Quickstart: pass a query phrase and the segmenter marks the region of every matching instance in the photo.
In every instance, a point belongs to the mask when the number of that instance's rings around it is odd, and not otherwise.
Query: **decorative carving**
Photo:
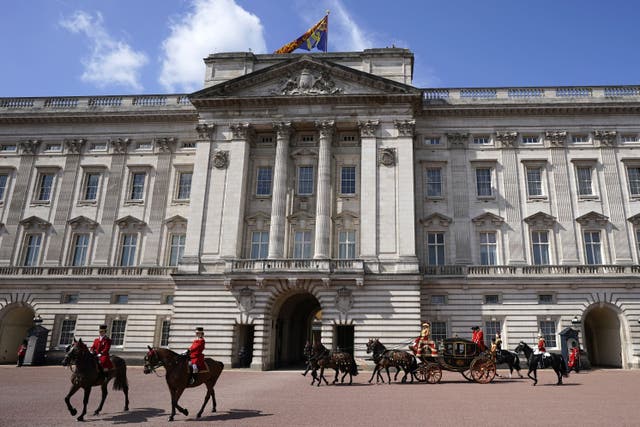
[[[327,71],[323,71],[318,74],[311,71],[306,68],[301,71],[299,75],[289,74],[287,78],[284,82],[279,94],[286,95],[320,95],[335,94],[343,92],[343,88],[338,88],[333,80]]]
[[[96,229],[99,224],[95,221],[91,219],[81,215],[72,219],[67,222],[73,230],[77,230],[83,226],[92,231]]]
[[[337,294],[335,302],[337,308],[342,314],[346,314],[353,306],[354,301],[352,291],[344,287],[337,290]]]
[[[233,290],[232,289],[233,285],[232,283],[232,279],[228,278],[225,278],[223,282],[223,285],[227,291]]]
[[[601,146],[611,147],[615,145],[617,141],[617,131],[610,131],[596,130],[594,133],[595,139],[599,141]]]
[[[486,212],[473,218],[472,217],[472,222],[477,226],[483,226],[498,227],[504,223],[504,218],[494,214],[490,212]]]
[[[564,146],[566,142],[567,136],[567,132],[565,131],[547,131],[545,134],[546,138],[552,146]]]
[[[396,162],[396,148],[379,148],[378,151],[378,163],[388,167],[394,166]]]
[[[213,157],[213,165],[218,169],[226,169],[229,163],[229,151],[218,150],[220,151],[216,151]]]
[[[356,285],[356,286],[360,287],[364,286],[364,278],[359,277],[361,278],[357,278],[355,279]]]
[[[37,149],[41,142],[41,140],[37,139],[31,139],[27,140],[19,141],[19,145],[23,154],[36,154]]]
[[[83,138],[78,138],[80,139],[65,139],[64,142],[69,154],[80,154],[84,145],[85,144],[87,140]]]
[[[31,216],[19,222],[24,228],[25,230],[29,230],[36,229],[44,231],[51,227],[51,223],[39,217],[35,216]]]
[[[159,152],[164,153],[171,153],[174,149],[177,139],[172,137],[164,137],[162,138],[154,138],[154,142]]]
[[[627,220],[632,223],[632,224],[636,226],[640,225],[640,214],[637,214],[633,216],[628,218]]]
[[[121,218],[115,221],[115,224],[119,226],[120,229],[125,229],[131,226],[135,229],[139,231],[143,229],[147,225],[144,221],[129,215]]]
[[[360,131],[361,137],[375,137],[377,131],[379,127],[379,121],[376,120],[374,121],[369,120],[365,122],[358,122],[358,124]]]
[[[187,219],[179,215],[175,215],[163,221],[168,230],[172,230],[181,227],[186,227],[187,223]]]
[[[420,223],[426,227],[448,227],[452,223],[452,219],[446,216],[439,213],[434,213],[424,218],[419,220]]]
[[[245,288],[240,289],[239,293],[237,297],[238,305],[242,312],[247,313],[251,311],[255,306],[256,301],[255,292],[251,289],[247,287],[243,287]]]
[[[283,139],[288,140],[293,130],[291,122],[275,122],[277,123],[273,123],[273,127],[276,132],[277,136],[278,141],[279,140]]]
[[[321,278],[322,283],[325,288],[329,288],[331,284],[331,279],[327,277],[322,277],[324,278]]]
[[[587,227],[600,226],[605,226],[608,222],[608,217],[602,214],[592,211],[590,212],[577,218],[576,217],[576,221],[583,226]]]
[[[555,222],[556,222],[556,218],[546,213],[540,211],[524,219],[524,221],[532,227],[548,229],[554,226]]]
[[[260,289],[264,288],[264,278],[262,277],[256,277],[256,286]]]
[[[320,134],[320,138],[331,138],[335,132],[335,122],[333,121],[318,121],[314,124],[319,130]]]
[[[215,130],[215,125],[213,124],[201,123],[197,125],[196,126],[196,131],[198,134],[198,138],[201,140],[207,140],[211,141],[213,138]]]
[[[250,123],[236,123],[228,125],[231,131],[232,135],[232,139],[237,140],[246,140],[250,136],[251,128]]]
[[[496,140],[500,143],[502,147],[507,148],[515,147],[517,141],[518,133],[516,132],[496,132]]]
[[[394,120],[394,125],[398,130],[400,136],[404,136],[413,137],[415,130],[415,120]]]
[[[468,142],[469,137],[469,133],[446,133],[448,144],[453,148],[465,148]]]
[[[109,139],[109,142],[113,148],[114,153],[118,154],[122,154],[127,152],[127,148],[132,141],[130,138],[117,138],[113,139]]]

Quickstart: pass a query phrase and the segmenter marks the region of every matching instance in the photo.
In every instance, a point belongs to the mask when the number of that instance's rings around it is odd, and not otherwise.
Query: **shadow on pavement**
[[[257,410],[233,409],[228,410],[230,411],[222,412],[218,412],[217,415],[211,415],[201,418],[201,420],[221,421],[228,420],[237,420],[247,418],[261,417],[268,416],[272,416],[273,414],[262,413],[261,411]],[[192,419],[192,421],[199,421],[196,419]]]
[[[100,417],[99,420],[111,422],[115,424],[120,424],[139,423],[149,421],[150,418],[154,418],[163,415],[165,415],[165,411],[163,409],[153,408],[140,408],[136,409],[106,418],[107,417]]]

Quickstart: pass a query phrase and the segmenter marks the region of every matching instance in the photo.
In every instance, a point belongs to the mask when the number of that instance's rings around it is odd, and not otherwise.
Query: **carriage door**
[[[345,351],[354,354],[354,325],[336,325],[334,328],[334,338],[333,342],[334,350]]]

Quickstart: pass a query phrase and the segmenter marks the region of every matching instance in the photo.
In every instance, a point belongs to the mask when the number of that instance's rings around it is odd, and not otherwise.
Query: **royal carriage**
[[[459,372],[468,380],[484,384],[491,382],[496,377],[496,364],[488,352],[480,350],[475,342],[458,338],[448,338],[443,340],[443,344],[440,352],[436,355],[425,355],[421,356],[421,361],[414,372],[415,377],[420,381],[434,384],[440,382],[443,369],[448,371]]]

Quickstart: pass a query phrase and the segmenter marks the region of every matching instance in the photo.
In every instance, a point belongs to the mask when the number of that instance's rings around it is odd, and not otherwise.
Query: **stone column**
[[[287,181],[288,161],[290,136],[292,128],[290,122],[282,122],[273,124],[277,134],[276,156],[273,179],[272,200],[272,207],[271,214],[268,259],[284,258],[284,238],[286,222],[286,203]]]
[[[377,220],[378,216],[377,207],[377,144],[376,133],[379,127],[379,121],[367,121],[358,123],[360,131],[361,147],[361,155],[360,168],[361,172],[360,187],[360,214],[361,218],[360,225],[360,257],[366,260],[372,260],[377,258]]]
[[[332,139],[335,130],[334,121],[325,121],[316,124],[320,131],[319,148],[318,173],[316,208],[315,233],[315,240],[314,259],[326,259],[330,258],[331,210],[331,150]]]
[[[54,232],[51,236],[46,259],[44,265],[61,265],[65,232],[67,225],[73,202],[74,191],[79,171],[80,155],[82,148],[85,145],[86,139],[69,139],[64,141],[68,151],[62,176],[59,186],[58,200],[53,222],[53,226]]]
[[[467,146],[469,135],[465,133],[450,133],[446,135],[450,149],[452,190],[451,205],[450,205],[453,212],[453,221],[451,233],[455,247],[455,253],[454,258],[456,264],[471,264],[471,249],[469,243],[471,235],[471,231],[469,218],[470,206],[470,190],[475,195],[475,189],[469,187],[469,182],[474,182],[472,178],[470,181],[468,175],[474,172],[468,167],[467,150]]]
[[[397,157],[396,161],[398,189],[397,192],[398,198],[397,205],[398,253],[399,259],[404,262],[417,264],[415,239],[416,233],[415,210],[414,171],[414,145],[413,141],[415,130],[415,120],[399,120],[394,122],[394,125],[398,131],[397,143]],[[403,268],[413,268],[408,265]]]

